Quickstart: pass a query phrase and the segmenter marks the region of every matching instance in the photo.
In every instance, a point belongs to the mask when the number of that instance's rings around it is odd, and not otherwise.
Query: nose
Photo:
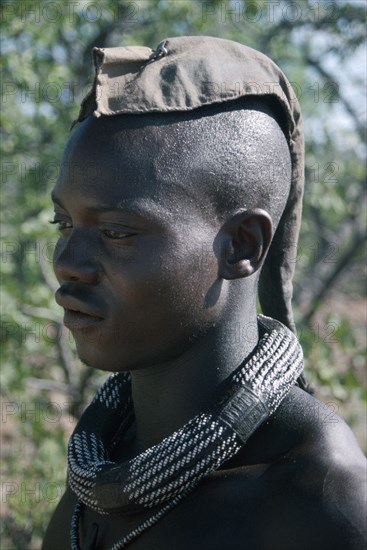
[[[97,284],[100,280],[102,269],[99,261],[98,244],[90,236],[78,230],[74,230],[72,234],[67,238],[61,237],[56,244],[53,260],[53,266],[55,274],[59,282],[66,281],[79,281],[91,284]]]

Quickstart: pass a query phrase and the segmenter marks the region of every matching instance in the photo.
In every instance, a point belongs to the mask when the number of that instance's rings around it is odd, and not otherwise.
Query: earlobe
[[[259,208],[241,211],[232,216],[221,228],[222,236],[221,240],[222,248],[220,257],[219,274],[223,279],[234,279],[248,277],[260,269],[265,258],[271,242],[272,236],[272,221],[269,213],[264,210]]]

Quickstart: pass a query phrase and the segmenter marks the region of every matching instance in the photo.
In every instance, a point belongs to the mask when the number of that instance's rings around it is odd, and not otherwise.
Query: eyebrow
[[[170,213],[161,205],[149,198],[143,198],[141,199],[121,199],[116,205],[103,205],[87,206],[86,209],[88,212],[97,214],[100,213],[112,212],[125,213],[142,216],[153,221],[155,221],[163,216],[166,218]],[[51,195],[52,201],[63,209],[66,209],[62,202],[52,190]]]

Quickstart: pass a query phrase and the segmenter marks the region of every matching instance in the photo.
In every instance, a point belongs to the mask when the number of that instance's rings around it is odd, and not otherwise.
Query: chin
[[[90,368],[97,369],[104,372],[119,372],[129,370],[128,368],[124,368],[124,362],[117,360],[113,360],[110,353],[103,352],[101,349],[96,349],[92,346],[78,345],[78,342],[76,345],[77,350],[77,354],[81,362],[85,365]]]

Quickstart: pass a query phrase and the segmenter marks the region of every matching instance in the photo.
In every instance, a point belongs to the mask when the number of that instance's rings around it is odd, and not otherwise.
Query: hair
[[[291,159],[288,144],[279,118],[265,101],[254,99],[243,99],[201,108],[191,113],[169,115],[165,117],[166,125],[172,124],[175,128],[176,146],[168,149],[169,162],[164,162],[165,170],[169,164],[172,178],[172,169],[182,166],[180,172],[187,171],[193,179],[192,185],[201,185],[202,196],[206,199],[202,205],[203,209],[209,216],[213,216],[213,208],[216,215],[222,219],[239,209],[261,207],[270,213],[276,228],[284,209],[288,198],[291,182]],[[163,153],[159,161],[161,165],[164,157]],[[186,155],[182,154],[183,146],[186,150]]]

